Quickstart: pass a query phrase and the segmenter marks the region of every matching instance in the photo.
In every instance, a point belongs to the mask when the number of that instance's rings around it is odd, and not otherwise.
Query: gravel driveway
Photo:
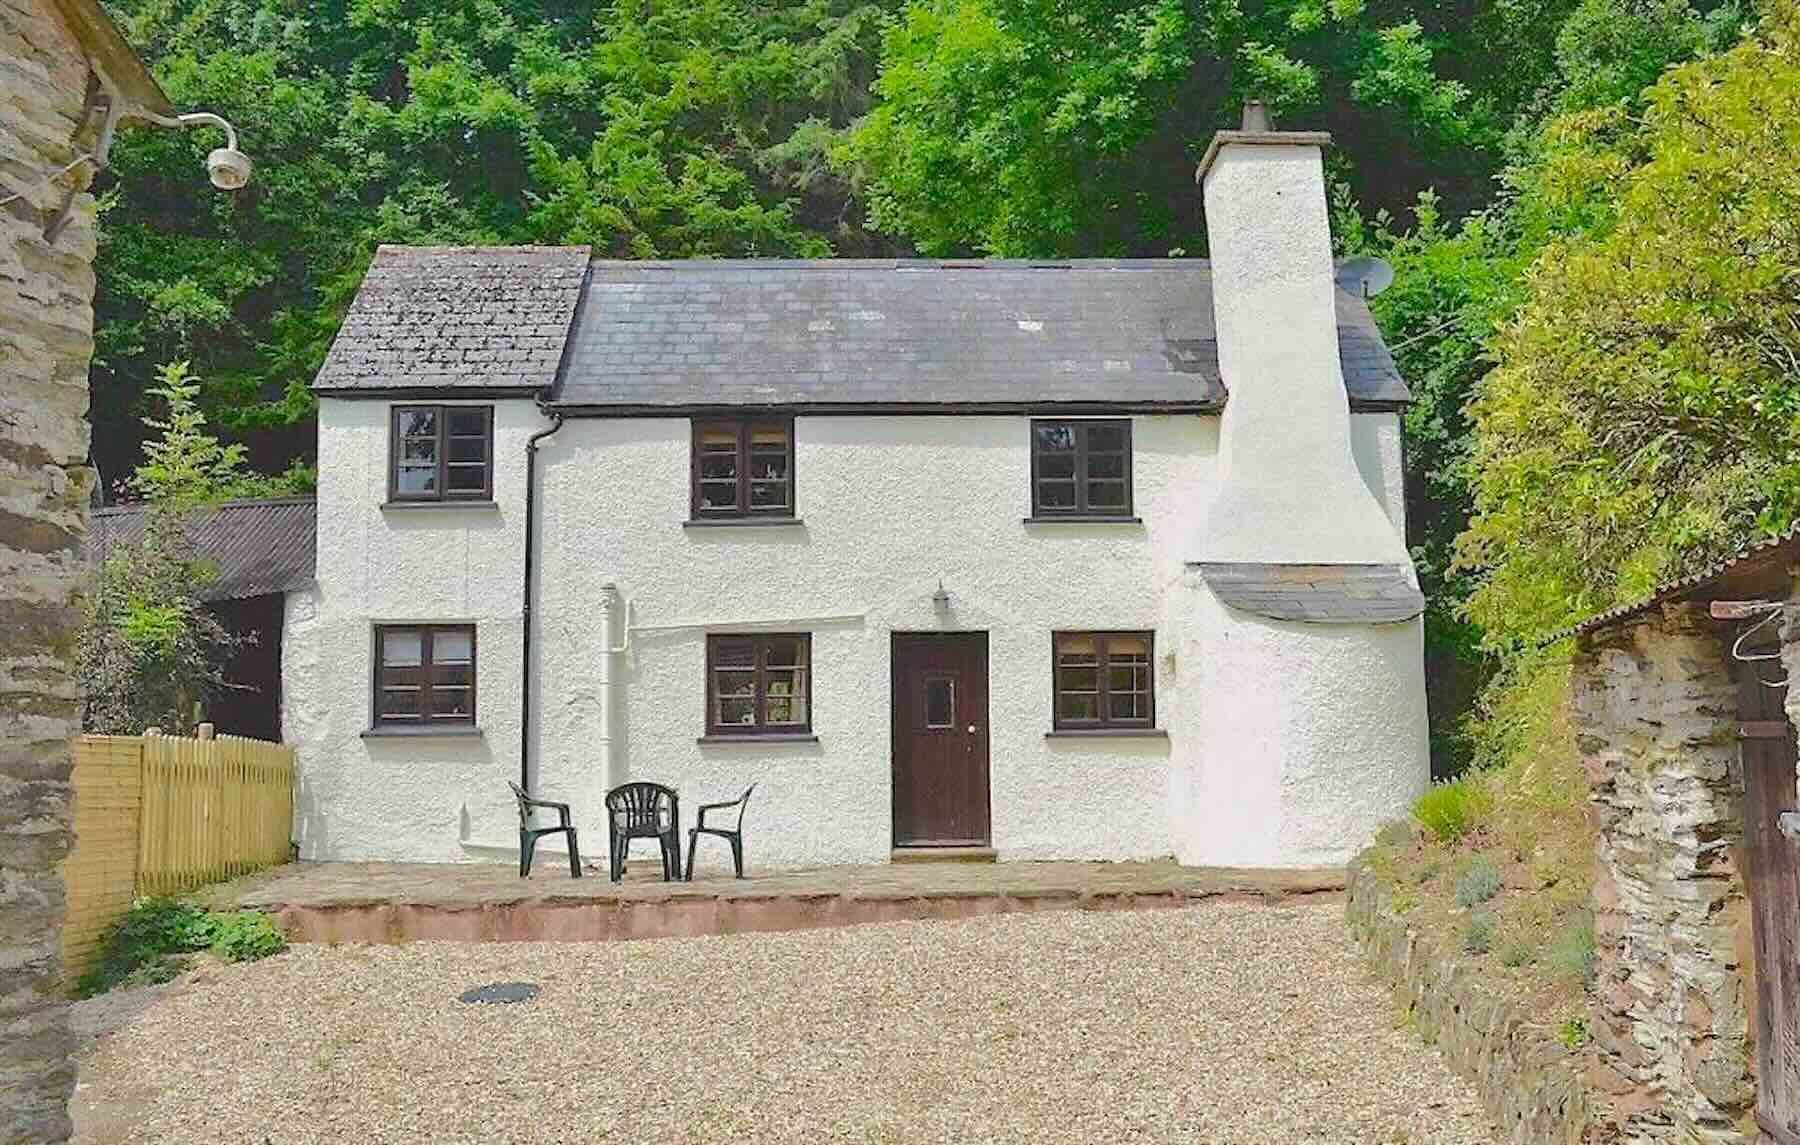
[[[1206,1144],[1492,1145],[1496,1137],[1468,1088],[1396,1021],[1390,996],[1365,978],[1345,939],[1341,905],[1218,903],[1187,909],[1105,914],[1074,912],[613,944],[415,944],[402,947],[300,947],[270,962],[200,970],[94,1049],[83,1062],[78,1141],[285,1144],[308,1142],[1174,1142]],[[516,978],[540,983],[543,995],[526,1005],[469,1006],[455,1000],[467,986]]]

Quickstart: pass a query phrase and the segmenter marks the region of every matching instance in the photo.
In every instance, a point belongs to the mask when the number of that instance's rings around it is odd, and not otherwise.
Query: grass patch
[[[1587,1044],[1590,1038],[1589,1026],[1584,1015],[1573,1015],[1564,1020],[1558,1028],[1557,1039],[1570,1050],[1578,1049]]]
[[[1412,817],[1430,837],[1441,843],[1453,843],[1467,836],[1486,812],[1488,801],[1478,776],[1467,776],[1435,784],[1413,803]]]
[[[226,961],[250,961],[278,953],[287,947],[285,937],[270,917],[255,910],[213,915],[194,902],[171,897],[147,897],[136,900],[126,914],[109,926],[102,938],[101,953],[92,967],[77,980],[73,993],[83,999],[123,986],[163,983],[179,975],[190,964],[189,954],[210,949]]]
[[[1521,941],[1514,941],[1503,948],[1500,955],[1501,964],[1509,968],[1517,968],[1531,964],[1533,960],[1533,951],[1529,945]]]
[[[1555,970],[1591,989],[1595,978],[1596,946],[1593,918],[1590,912],[1581,912],[1567,922],[1549,949],[1547,961]]]

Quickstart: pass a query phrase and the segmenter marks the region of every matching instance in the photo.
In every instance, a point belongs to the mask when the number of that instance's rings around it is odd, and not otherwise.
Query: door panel
[[[1800,922],[1800,842],[1786,838],[1778,827],[1781,813],[1796,810],[1796,738],[1784,711],[1786,687],[1769,687],[1758,676],[1780,677],[1779,661],[1734,664],[1739,691],[1740,749],[1745,785],[1744,823],[1756,978],[1757,1122],[1778,1145],[1800,1145],[1800,952],[1795,941]]]
[[[990,841],[987,635],[983,633],[916,634],[895,633],[892,638],[892,682],[893,837],[895,846],[987,845]]]

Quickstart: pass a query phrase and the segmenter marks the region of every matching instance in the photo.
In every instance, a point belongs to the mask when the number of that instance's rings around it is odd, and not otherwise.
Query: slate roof
[[[380,246],[314,385],[319,391],[396,389],[412,387],[537,390],[552,384],[588,263],[587,247],[412,247]]]
[[[1425,601],[1407,566],[1374,564],[1277,564],[1253,562],[1204,562],[1199,567],[1208,586],[1228,606],[1274,619],[1323,623],[1389,623],[1412,619],[1424,611]]]
[[[1692,574],[1664,582],[1656,587],[1648,597],[1640,601],[1611,608],[1543,638],[1539,645],[1547,645],[1568,637],[1582,635],[1607,628],[1619,622],[1647,612],[1665,603],[1695,595],[1724,579],[1778,563],[1785,564],[1800,558],[1800,522],[1795,522],[1779,535],[1749,544],[1731,556]]]
[[[214,565],[219,576],[201,594],[208,600],[238,599],[305,588],[314,582],[316,562],[316,507],[312,497],[274,500],[231,502],[197,512],[190,524],[190,535],[200,555]],[[92,562],[101,562],[113,546],[142,538],[146,511],[140,505],[100,509],[93,515],[89,551]]]
[[[555,383],[553,401],[560,406],[620,412],[735,405],[962,407],[1062,405],[1217,410],[1226,399],[1218,368],[1209,265],[1203,260],[1078,260],[1069,262],[886,260],[770,261],[764,260],[588,261],[587,248],[381,248],[315,385],[318,391],[348,396],[420,389],[527,393]],[[1363,300],[1337,292],[1340,356],[1352,404],[1386,409],[1410,398]]]
[[[1203,260],[1019,261],[596,261],[577,315],[555,401],[573,406],[957,404],[994,405],[1089,403],[1216,409],[1224,403],[1213,325],[1210,268]],[[1359,406],[1406,402],[1410,396],[1362,300],[1338,291],[1340,346],[1348,393]]]

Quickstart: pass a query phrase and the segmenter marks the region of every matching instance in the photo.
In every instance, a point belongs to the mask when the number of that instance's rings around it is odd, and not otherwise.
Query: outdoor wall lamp
[[[219,190],[234,191],[248,185],[253,171],[253,163],[238,147],[237,133],[229,121],[214,113],[201,111],[168,116],[138,110],[137,116],[162,126],[177,128],[185,128],[203,124],[217,126],[226,132],[226,146],[210,151],[204,164],[211,182]]]

